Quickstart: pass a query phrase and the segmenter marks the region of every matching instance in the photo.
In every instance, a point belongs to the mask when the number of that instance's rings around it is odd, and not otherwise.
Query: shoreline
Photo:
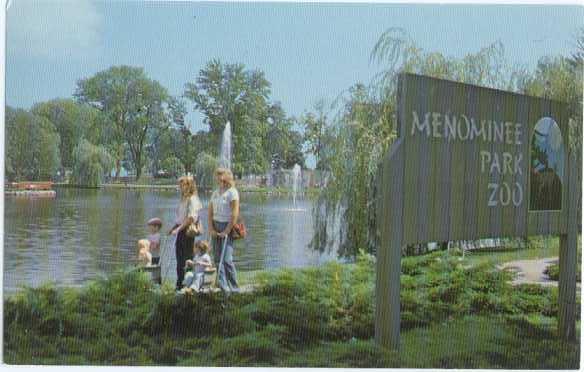
[[[64,183],[55,183],[53,185],[55,189],[60,188],[87,189],[122,189],[145,190],[171,190],[175,191],[179,188],[174,184],[146,184],[124,183],[109,183],[101,184],[98,186],[87,186]],[[244,193],[260,193],[270,195],[282,195],[293,194],[294,192],[291,188],[273,187],[249,187],[243,186],[238,188],[239,192]],[[317,193],[318,188],[308,188],[303,190],[300,194],[307,194],[309,195]],[[199,187],[199,190],[206,192],[208,191],[212,191],[212,189],[207,187]]]

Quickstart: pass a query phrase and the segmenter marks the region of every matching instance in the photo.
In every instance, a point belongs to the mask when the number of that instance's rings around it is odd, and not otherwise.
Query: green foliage
[[[132,165],[136,172],[136,179],[140,178],[142,169],[145,165],[144,152],[149,133],[154,129],[169,126],[169,118],[164,106],[170,99],[166,89],[156,81],[149,79],[142,68],[126,66],[113,66],[90,77],[78,81],[75,96],[80,102],[88,104],[100,110],[108,118],[111,125],[109,143],[112,148],[110,152],[114,156],[118,173],[125,156],[125,152],[128,151]]]
[[[205,122],[209,127],[210,143],[205,152],[218,150],[223,130],[227,122],[231,122],[233,146],[233,160],[232,169],[236,175],[264,173],[271,165],[289,167],[296,163],[303,165],[302,142],[301,135],[292,129],[294,119],[287,117],[279,103],[269,103],[270,84],[262,71],[246,69],[243,64],[225,64],[218,60],[212,60],[202,69],[194,82],[186,84],[184,96],[193,102],[195,108],[203,113]]]
[[[262,272],[256,276],[257,291],[225,297],[220,294],[177,296],[169,282],[158,289],[153,286],[148,276],[138,271],[121,272],[78,289],[58,289],[50,285],[34,289],[28,288],[4,300],[5,358],[9,363],[155,365],[273,366],[336,367],[494,367],[545,366],[552,368],[571,366],[578,360],[577,346],[556,341],[554,318],[557,314],[557,289],[528,285],[512,287],[509,283],[512,273],[497,270],[490,263],[467,267],[466,262],[445,253],[437,253],[404,259],[401,296],[402,310],[403,347],[399,356],[380,349],[373,342],[375,258],[361,252],[353,264],[330,263],[319,268]]]
[[[277,102],[269,106],[267,115],[268,129],[264,141],[264,148],[266,152],[267,159],[271,162],[272,169],[290,169],[297,163],[303,168],[305,160],[302,151],[303,141],[303,136],[298,132],[293,130],[294,122],[292,118],[286,116],[286,114],[280,103]]]
[[[249,173],[258,173],[266,170],[268,166],[262,146],[262,141],[267,129],[266,117],[268,108],[267,100],[270,93],[270,84],[265,77],[263,72],[256,70],[246,70],[243,64],[224,64],[218,60],[212,60],[200,71],[199,75],[194,83],[187,83],[184,95],[194,103],[196,109],[201,111],[205,117],[204,122],[209,125],[211,135],[216,148],[219,147],[222,132],[227,122],[231,122],[233,139],[233,171],[238,174]]]
[[[373,97],[365,86],[359,84],[349,89],[347,96],[340,103],[339,113],[334,123],[326,129],[325,141],[320,150],[320,165],[330,175],[326,187],[322,189],[313,210],[315,225],[315,233],[311,245],[322,252],[338,244],[338,254],[342,256],[356,256],[355,247],[365,247],[368,252],[374,252],[377,238],[375,232],[376,188],[375,179],[379,162],[395,138],[392,121],[394,107],[387,101]]]
[[[507,61],[502,43],[496,42],[461,58],[448,57],[438,52],[425,51],[416,45],[406,32],[398,28],[390,28],[380,36],[371,53],[371,61],[380,65],[381,69],[368,87],[358,84],[348,90],[348,98],[343,99],[334,121],[328,127],[324,124],[325,116],[322,107],[314,114],[307,114],[303,119],[308,143],[312,152],[318,155],[319,167],[327,170],[329,183],[323,188],[314,209],[315,231],[311,246],[322,251],[338,245],[340,256],[354,256],[356,247],[365,247],[367,251],[374,253],[378,237],[375,209],[379,201],[375,183],[379,161],[396,136],[396,75],[401,72],[408,72],[539,96],[544,96],[567,102],[573,118],[570,122],[570,150],[575,151],[577,157],[581,159],[582,135],[582,58],[583,33],[579,34],[577,41],[580,49],[571,58],[559,57],[547,57],[540,59],[536,71],[530,72],[512,65]]]
[[[203,152],[198,155],[196,160],[195,167],[195,175],[199,186],[209,188],[213,188],[215,183],[214,173],[219,164],[218,160],[213,156],[207,153]]]
[[[95,137],[95,131],[100,124],[99,111],[86,105],[82,105],[71,99],[54,99],[49,101],[36,104],[32,107],[31,112],[35,115],[45,118],[51,122],[58,132],[60,140],[60,157],[63,167],[67,169],[72,169],[75,161],[74,155],[74,151],[82,138],[88,138]]]
[[[84,186],[97,187],[103,182],[104,177],[112,168],[113,163],[111,157],[107,151],[103,146],[96,146],[85,140],[81,140],[75,149],[73,155],[75,161],[72,176],[73,183]]]
[[[357,340],[355,339],[348,342],[341,342],[325,343],[300,354],[295,355],[289,358],[282,364],[287,367],[329,368],[396,368],[400,367],[398,354],[386,351],[377,345],[371,340],[367,341]]]
[[[405,333],[402,348],[405,352],[400,354],[402,366],[413,368],[446,368],[450,369],[471,368],[540,369],[571,369],[579,366],[579,345],[575,343],[565,343],[559,340],[553,330],[555,326],[545,318],[521,317],[504,319],[500,317],[467,317],[442,323],[435,323],[428,327],[420,328]]]
[[[328,119],[325,110],[325,104],[322,99],[315,104],[314,109],[315,112],[305,112],[300,119],[300,123],[304,129],[304,139],[308,147],[308,151],[314,155],[316,162],[316,169],[325,169],[325,166],[322,161],[321,154],[326,142],[326,128],[328,123]]]
[[[176,176],[182,174],[184,168],[180,160],[173,156],[171,156],[162,161],[160,165],[160,169],[170,173],[171,175]]]
[[[559,279],[559,275],[560,271],[558,262],[550,265],[545,269],[544,273],[552,280],[558,281]],[[581,261],[579,260],[578,262],[578,266],[576,274],[577,281],[581,283]]]
[[[6,160],[7,164],[6,175],[9,181],[19,181],[26,180],[30,181],[49,180],[55,175],[60,165],[59,145],[60,141],[58,133],[52,123],[44,117],[36,115],[24,110],[6,107]]]

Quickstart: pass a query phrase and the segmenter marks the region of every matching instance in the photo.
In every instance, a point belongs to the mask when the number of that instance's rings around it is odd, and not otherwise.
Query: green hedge
[[[34,289],[28,288],[5,300],[4,315],[5,360],[9,363],[24,364],[204,365],[261,366],[343,366],[370,367],[419,365],[414,350],[407,350],[398,355],[381,350],[374,345],[374,290],[375,262],[372,256],[360,255],[355,264],[328,263],[322,267],[259,273],[256,277],[257,291],[225,297],[220,294],[177,296],[169,283],[156,289],[146,275],[136,271],[118,273],[106,279],[93,282],[80,289],[58,289],[49,285]],[[515,343],[513,333],[519,319],[528,322],[533,329],[544,329],[549,333],[555,326],[548,321],[557,315],[557,289],[526,285],[513,287],[509,284],[512,274],[488,264],[469,267],[458,257],[439,252],[420,257],[404,258],[401,297],[404,344],[418,338],[420,330],[435,329],[436,335],[426,341],[439,347],[443,324],[459,324],[493,322]],[[560,341],[535,332],[531,342],[542,347],[532,353],[544,355]],[[424,366],[463,365],[465,360],[444,360],[437,356],[424,359]],[[569,358],[557,361],[568,365],[578,355],[570,348]],[[497,364],[492,365],[513,366],[511,362]]]

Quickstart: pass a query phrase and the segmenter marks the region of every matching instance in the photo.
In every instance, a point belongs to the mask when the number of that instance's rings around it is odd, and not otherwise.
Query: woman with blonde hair
[[[233,259],[233,240],[231,232],[239,217],[239,194],[235,186],[232,173],[229,169],[223,168],[219,168],[215,171],[215,175],[219,188],[213,192],[210,199],[208,212],[209,222],[209,229],[212,239],[214,261],[217,268],[218,282],[220,287],[224,292],[239,291]],[[223,255],[223,259],[221,263],[221,255]]]
[[[175,224],[169,232],[172,235],[176,235],[175,247],[176,255],[176,270],[177,274],[176,289],[179,290],[182,288],[182,283],[185,275],[184,268],[187,260],[191,258],[194,242],[194,237],[188,237],[185,230],[199,219],[198,212],[203,207],[197,194],[197,189],[195,181],[192,176],[184,176],[179,178],[178,184],[181,194],[181,199],[176,209]]]

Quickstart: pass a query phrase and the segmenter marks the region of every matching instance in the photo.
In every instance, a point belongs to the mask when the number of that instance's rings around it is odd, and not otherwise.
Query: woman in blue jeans
[[[209,219],[209,229],[212,239],[214,260],[217,268],[218,282],[222,291],[227,292],[238,292],[239,288],[237,283],[235,266],[233,262],[233,240],[231,234],[231,230],[236,223],[239,216],[239,194],[234,185],[233,174],[229,169],[223,168],[219,168],[215,171],[215,175],[219,188],[213,192],[210,200],[208,213]],[[225,247],[222,264],[220,266],[222,251]]]

